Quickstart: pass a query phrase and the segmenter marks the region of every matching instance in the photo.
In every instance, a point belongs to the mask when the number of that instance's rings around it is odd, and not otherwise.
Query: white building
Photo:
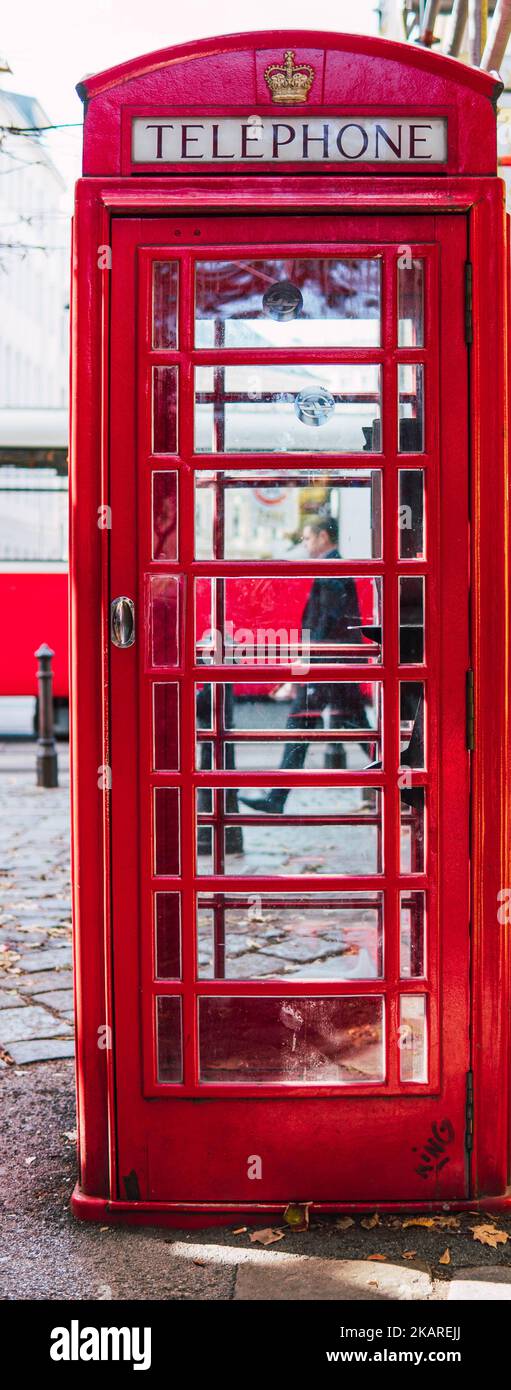
[[[51,122],[35,98],[0,89],[0,407],[65,407],[68,396],[69,248],[68,218],[63,203],[65,184],[46,149],[44,134],[32,133],[32,128],[48,127]]]

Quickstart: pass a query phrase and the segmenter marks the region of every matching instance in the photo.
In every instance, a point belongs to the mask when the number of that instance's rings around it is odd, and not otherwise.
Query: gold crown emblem
[[[283,65],[273,64],[266,68],[264,76],[274,101],[281,103],[299,103],[305,101],[314,80],[315,72],[314,68],[308,64],[296,64],[294,51],[285,51]]]

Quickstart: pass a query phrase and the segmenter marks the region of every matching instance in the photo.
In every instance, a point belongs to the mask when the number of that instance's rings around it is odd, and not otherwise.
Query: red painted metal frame
[[[508,512],[508,248],[503,185],[494,178],[390,176],[305,176],[236,178],[192,177],[119,179],[117,138],[104,102],[93,121],[93,100],[88,119],[89,172],[114,175],[78,184],[73,257],[73,322],[71,504],[72,581],[72,746],[74,905],[77,1014],[77,1076],[80,1144],[80,1184],[72,1203],[79,1217],[180,1225],[229,1220],[235,1211],[282,1211],[282,1204],[128,1203],[117,1199],[115,1079],[107,1026],[113,1025],[109,867],[109,794],[98,787],[98,769],[109,763],[108,718],[98,692],[107,694],[109,589],[107,575],[108,534],[98,528],[98,508],[107,498],[107,471],[109,272],[99,268],[98,247],[109,245],[112,220],[118,215],[207,211],[266,211],[271,200],[272,213],[301,210],[447,212],[466,213],[474,275],[475,332],[470,358],[472,578],[471,595],[472,662],[475,674],[476,745],[472,758],[472,970],[475,1119],[471,1205],[494,1209],[507,1205],[506,1184],[509,1179],[509,941],[498,895],[511,883]],[[494,175],[494,139],[490,120],[477,123],[490,95],[490,79],[416,49],[406,51],[408,109],[414,108],[416,65],[431,74],[442,63],[442,80],[458,82],[469,99],[473,156],[464,167]],[[115,86],[144,69],[140,61],[86,84],[91,98],[108,87],[107,101],[117,101]],[[384,68],[381,43],[328,35],[328,42],[354,53],[359,43]],[[304,35],[275,34],[262,37],[277,46],[299,44]],[[211,40],[207,50],[231,52],[248,40]],[[367,1203],[334,1204],[360,1210],[376,1204],[372,1194]],[[442,408],[452,407],[452,394],[446,385]],[[170,57],[152,54],[162,72]],[[400,1209],[400,1202],[379,1204],[382,1209]],[[102,614],[101,634],[90,618]],[[426,1200],[405,1206],[436,1207]],[[148,101],[148,93],[137,92],[136,101]],[[453,845],[453,855],[466,848]]]

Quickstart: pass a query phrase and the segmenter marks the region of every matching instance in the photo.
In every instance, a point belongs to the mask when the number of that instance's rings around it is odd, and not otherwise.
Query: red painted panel
[[[69,691],[68,648],[68,573],[21,572],[17,574],[1,572],[0,577],[0,610],[2,614],[2,655],[0,667],[0,695],[26,696],[37,694],[35,650],[45,641],[55,652],[52,667],[54,674],[54,695],[67,696]]]

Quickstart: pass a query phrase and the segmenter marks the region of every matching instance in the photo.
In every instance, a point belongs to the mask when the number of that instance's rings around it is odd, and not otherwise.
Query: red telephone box
[[[80,1217],[186,1225],[281,1213],[289,1202],[310,1202],[316,1211],[503,1205],[509,1179],[509,614],[507,477],[508,243],[503,184],[496,178],[495,78],[419,48],[358,36],[281,31],[206,40],[148,55],[85,81],[84,178],[78,183],[73,253],[72,668],[73,835],[80,1180],[72,1205]]]

